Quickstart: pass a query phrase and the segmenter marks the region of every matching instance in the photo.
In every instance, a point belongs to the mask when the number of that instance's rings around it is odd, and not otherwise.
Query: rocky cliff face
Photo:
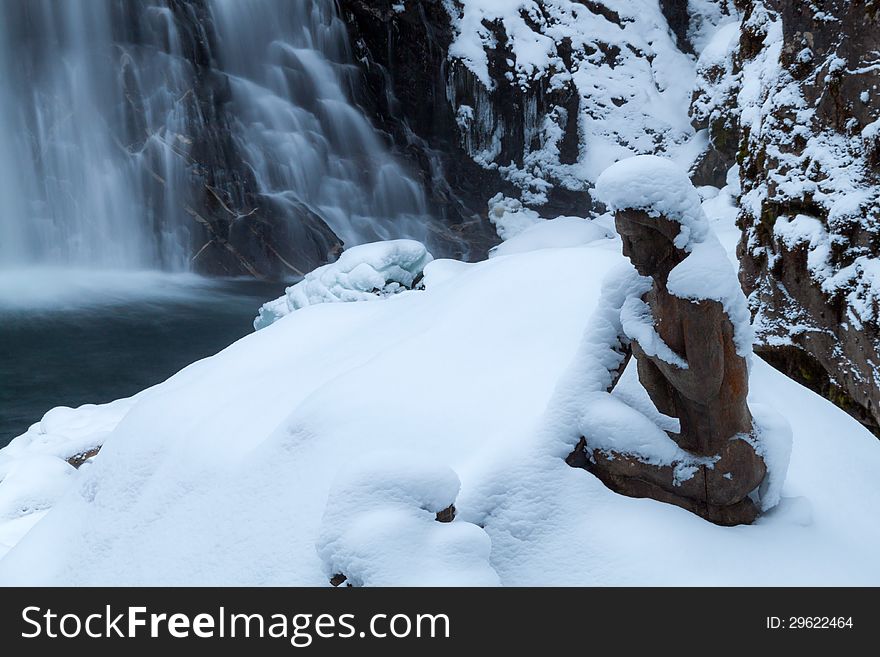
[[[500,8],[471,0],[395,1],[340,0],[369,93],[362,100],[376,120],[423,173],[423,179],[460,229],[481,249],[491,241],[481,220],[488,200],[498,192],[516,198],[546,216],[597,212],[588,190],[603,167],[628,154],[656,152],[687,162],[685,144],[699,142],[701,133],[709,145],[692,163],[693,182],[721,187],[730,182],[741,203],[741,278],[754,314],[762,356],[875,428],[880,424],[878,301],[878,168],[880,164],[880,28],[877,1],[803,3],[787,0],[619,2],[554,0],[540,3],[516,0]],[[690,125],[681,123],[681,108],[690,105]]]
[[[743,15],[742,29],[733,42],[719,43],[702,68],[694,105],[694,119],[709,128],[716,147],[710,158],[717,164],[735,158],[739,166],[741,188],[741,280],[750,300],[763,357],[831,399],[876,430],[880,423],[880,325],[877,320],[880,297],[880,73],[880,4],[872,0],[808,2],[789,0],[754,0],[738,2]]]
[[[674,157],[695,134],[686,114],[693,81],[692,43],[729,11],[724,1],[690,2],[683,0],[627,2],[610,0],[485,3],[468,0],[341,0],[340,6],[351,33],[356,55],[362,64],[368,97],[364,100],[383,127],[418,166],[433,190],[433,197],[460,219],[462,230],[476,236],[481,249],[489,243],[484,220],[487,201],[498,193],[516,198],[550,218],[564,213],[585,215],[596,210],[588,190],[604,167],[629,154],[664,153]]]

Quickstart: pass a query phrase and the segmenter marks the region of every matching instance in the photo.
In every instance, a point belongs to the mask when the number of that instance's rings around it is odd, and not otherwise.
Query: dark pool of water
[[[162,381],[190,363],[216,353],[253,330],[252,323],[260,304],[283,293],[284,285],[236,280],[232,281],[166,282],[161,294],[146,294],[130,289],[108,295],[87,295],[82,299],[42,300],[37,307],[29,308],[25,302],[0,307],[0,448],[25,430],[52,407],[106,402],[128,396]]]

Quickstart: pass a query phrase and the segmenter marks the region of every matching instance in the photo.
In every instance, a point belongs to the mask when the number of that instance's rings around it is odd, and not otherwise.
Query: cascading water
[[[345,245],[399,236],[426,239],[432,225],[420,187],[397,164],[373,128],[347,96],[356,73],[348,49],[346,31],[332,0],[0,0],[0,211],[0,268],[40,265],[187,270],[195,254],[214,241],[246,261],[231,245],[233,232],[262,235],[246,222],[260,220],[260,209],[277,221],[301,227],[276,232],[306,242],[315,224],[327,225]],[[215,198],[228,214],[219,221],[209,215]],[[311,260],[326,258],[325,236],[311,255]]]
[[[173,19],[163,7],[144,7],[140,26],[125,19],[123,3],[86,0],[3,0],[0,4],[0,75],[5,83],[0,100],[0,195],[0,265],[46,264],[97,267],[140,267],[183,268],[187,260],[188,230],[168,207],[186,174],[169,140],[182,132],[186,119],[179,114],[174,88],[185,87],[192,68],[178,53]],[[141,32],[142,46],[136,47],[126,40],[135,29]]]
[[[366,118],[350,103],[344,89],[358,72],[351,62],[345,25],[337,15],[333,0],[304,1],[285,3],[269,0],[213,0],[211,4],[218,36],[222,66],[231,79],[237,125],[235,140],[255,175],[260,192],[266,200],[278,204],[288,214],[294,214],[303,206],[323,219],[346,244],[403,236],[425,239],[428,232],[424,197],[418,185],[407,177],[389,153]]]

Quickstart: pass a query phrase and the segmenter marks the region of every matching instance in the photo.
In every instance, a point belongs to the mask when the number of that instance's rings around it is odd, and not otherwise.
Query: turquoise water
[[[105,402],[130,395],[162,381],[190,363],[217,352],[253,330],[251,323],[261,303],[282,293],[285,285],[238,280],[207,280],[194,277],[132,276],[122,275],[114,280],[83,280],[67,276],[46,294],[30,288],[47,289],[40,281],[0,279],[0,447],[24,431],[52,407]]]

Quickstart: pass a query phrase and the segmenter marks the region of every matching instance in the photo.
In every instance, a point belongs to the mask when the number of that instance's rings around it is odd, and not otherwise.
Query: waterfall
[[[357,72],[350,55],[345,24],[337,15],[333,0],[305,1],[285,3],[269,0],[212,0],[212,6],[221,52],[221,64],[230,77],[238,126],[234,138],[255,175],[261,195],[292,212],[303,205],[322,218],[346,245],[401,236],[426,239],[425,201],[419,186],[402,172],[362,113],[350,104],[346,91]]]
[[[208,216],[206,188],[226,211],[230,234],[246,219],[248,206],[271,209],[272,219],[296,226],[279,232],[304,241],[304,217],[328,227],[346,245],[401,236],[426,240],[431,222],[421,188],[397,163],[376,131],[350,99],[357,72],[348,49],[346,29],[331,0],[0,0],[0,201],[0,268],[34,265],[55,265],[97,268],[151,268],[175,271],[190,269],[193,254],[213,238],[226,225]]]
[[[174,96],[192,70],[176,50],[174,22],[164,7],[147,7],[142,16],[145,41],[139,48],[124,40],[132,25],[124,19],[122,3],[87,0],[1,0],[0,11],[0,69],[4,83],[0,106],[0,265],[37,264],[182,269],[187,261],[188,231],[169,206],[186,172],[171,140],[184,132],[185,121]]]

